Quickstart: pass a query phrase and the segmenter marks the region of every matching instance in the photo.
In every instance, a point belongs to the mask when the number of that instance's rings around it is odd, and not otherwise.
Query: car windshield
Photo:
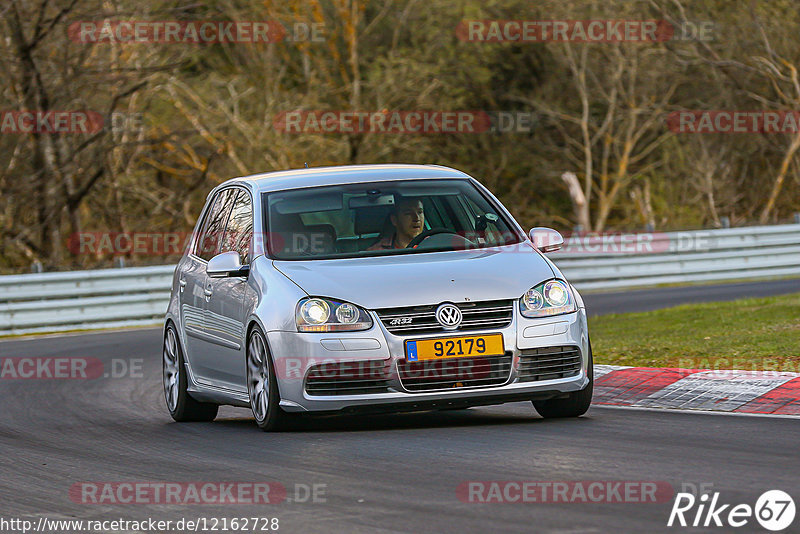
[[[511,224],[469,180],[423,180],[391,181],[307,188],[265,194],[264,202],[270,256],[276,259],[319,259],[376,256],[425,252],[478,249],[521,242],[520,237]]]

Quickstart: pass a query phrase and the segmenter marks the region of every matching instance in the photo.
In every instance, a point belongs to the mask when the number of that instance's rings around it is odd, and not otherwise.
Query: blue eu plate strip
[[[417,346],[417,341],[408,341],[406,345],[406,356],[408,361],[418,361]]]

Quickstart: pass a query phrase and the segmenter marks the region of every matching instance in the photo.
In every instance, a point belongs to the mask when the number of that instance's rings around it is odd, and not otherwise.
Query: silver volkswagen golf
[[[424,165],[364,165],[292,170],[232,179],[211,190],[188,247],[176,269],[164,327],[163,383],[167,407],[175,421],[210,421],[216,417],[219,405],[249,407],[262,430],[277,430],[298,413],[388,412],[447,409],[529,400],[542,417],[574,417],[586,413],[592,397],[592,355],[583,300],[545,253],[560,248],[564,240],[555,230],[535,228],[527,235],[501,203],[475,179],[452,168]]]

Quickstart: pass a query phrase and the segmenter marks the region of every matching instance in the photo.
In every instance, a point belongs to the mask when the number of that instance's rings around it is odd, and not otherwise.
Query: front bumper
[[[291,412],[317,412],[362,411],[369,412],[419,410],[493,404],[522,400],[551,398],[583,389],[589,384],[587,372],[589,355],[587,322],[584,308],[572,313],[549,318],[529,319],[520,316],[515,309],[511,323],[506,328],[483,331],[457,332],[458,335],[493,333],[502,333],[506,353],[511,355],[511,368],[508,380],[499,385],[451,388],[431,391],[407,392],[398,376],[398,362],[405,361],[404,340],[439,337],[443,335],[397,336],[387,332],[376,315],[372,329],[360,332],[308,333],[273,331],[267,333],[274,362],[283,410]],[[309,394],[305,387],[305,378],[310,369],[320,364],[336,362],[364,362],[382,360],[390,371],[389,392],[348,395],[327,395]],[[519,364],[523,350],[557,346],[578,346],[581,354],[581,369],[575,376],[548,380],[520,381]]]

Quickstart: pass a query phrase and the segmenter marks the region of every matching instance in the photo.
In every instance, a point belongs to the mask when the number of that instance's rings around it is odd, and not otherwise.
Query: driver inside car
[[[393,209],[390,215],[390,221],[394,229],[393,233],[383,236],[374,244],[367,249],[371,251],[377,250],[396,249],[406,248],[411,240],[421,233],[424,227],[424,210],[422,200],[410,197],[403,197],[398,200]]]

